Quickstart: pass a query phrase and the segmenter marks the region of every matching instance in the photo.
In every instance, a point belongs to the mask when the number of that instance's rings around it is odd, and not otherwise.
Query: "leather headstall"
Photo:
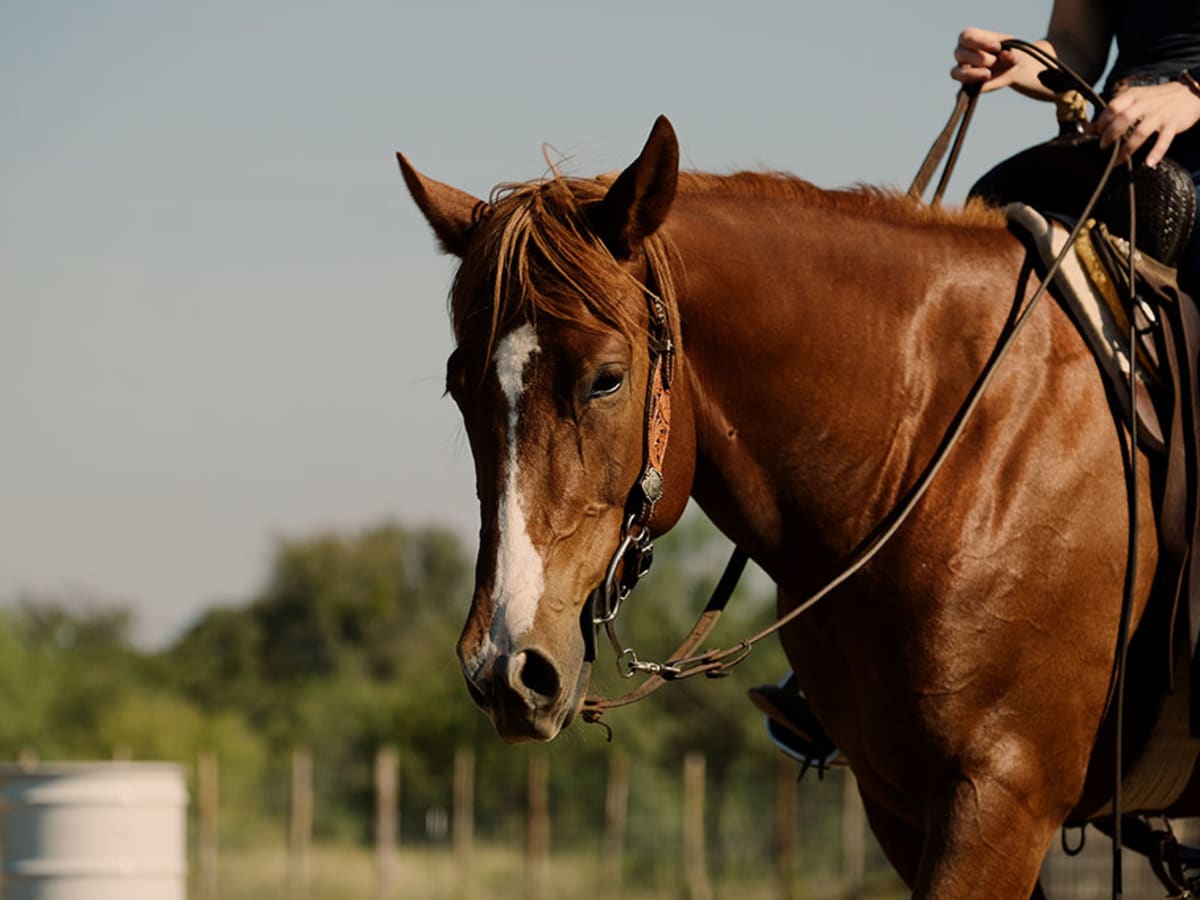
[[[585,630],[612,622],[624,600],[650,568],[653,560],[652,532],[650,526],[654,506],[664,493],[664,464],[670,431],[671,405],[670,389],[674,377],[676,352],[667,307],[659,297],[647,290],[649,363],[646,391],[643,460],[642,468],[626,502],[624,523],[618,545],[607,567],[604,582],[594,591],[585,608],[591,611],[591,622],[581,622]],[[589,638],[589,657],[595,653]]]

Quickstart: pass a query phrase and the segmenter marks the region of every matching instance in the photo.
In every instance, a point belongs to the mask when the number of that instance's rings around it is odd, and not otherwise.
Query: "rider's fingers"
[[[952,68],[950,73],[952,78],[963,83],[975,83],[987,81],[992,75],[991,69],[975,66],[966,66],[961,64]]]
[[[960,33],[958,41],[959,48],[981,50],[995,54],[999,54],[1001,50],[1001,42],[1006,36],[996,32],[972,27],[965,29]]]
[[[1118,163],[1125,163],[1142,147],[1155,131],[1143,124],[1142,120],[1138,119],[1126,127],[1120,136],[1123,142],[1121,150],[1118,156]]]
[[[1155,137],[1153,146],[1148,153],[1145,162],[1147,166],[1153,168],[1165,157],[1176,134],[1175,130],[1169,125],[1164,125]]]
[[[982,49],[960,46],[954,51],[954,59],[963,66],[984,68],[990,70],[1000,61],[998,52],[989,52]]]
[[[1135,127],[1138,121],[1134,115],[1114,102],[1106,108],[1093,125],[1093,130],[1100,135],[1100,144],[1101,148],[1107,148],[1123,138]]]

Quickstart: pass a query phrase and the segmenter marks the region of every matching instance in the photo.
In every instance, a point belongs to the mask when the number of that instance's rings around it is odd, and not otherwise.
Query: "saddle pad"
[[[1052,283],[1053,292],[1076,325],[1092,352],[1121,409],[1122,421],[1128,422],[1130,404],[1129,389],[1129,323],[1117,290],[1095,251],[1093,226],[1089,222],[1081,232],[1074,248],[1066,255]],[[1139,441],[1145,449],[1158,454],[1165,451],[1164,432],[1151,395],[1162,391],[1157,369],[1157,353],[1144,340],[1145,335],[1156,330],[1155,311],[1138,301],[1135,311],[1139,333],[1143,335],[1136,352],[1138,389],[1137,402]],[[1056,219],[1045,216],[1026,204],[1013,203],[1003,207],[1010,225],[1026,237],[1026,244],[1036,251],[1041,262],[1040,271],[1045,274],[1066,243],[1071,229]]]

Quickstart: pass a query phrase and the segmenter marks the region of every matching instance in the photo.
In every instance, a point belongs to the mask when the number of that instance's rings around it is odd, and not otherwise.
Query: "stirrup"
[[[1180,845],[1169,824],[1165,819],[1166,830],[1151,832],[1156,840],[1156,852],[1148,857],[1152,871],[1169,892],[1168,897],[1174,900],[1194,900],[1200,893],[1200,851]]]
[[[753,688],[748,693],[753,704],[764,713],[765,727],[769,738],[784,754],[802,763],[801,778],[811,768],[816,768],[819,778],[823,778],[824,771],[839,760],[840,752],[810,709],[805,698],[794,686],[793,677],[790,673],[777,684]]]

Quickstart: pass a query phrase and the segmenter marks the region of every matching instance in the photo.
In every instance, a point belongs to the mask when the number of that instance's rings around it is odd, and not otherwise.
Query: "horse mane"
[[[812,210],[850,214],[901,225],[944,225],[991,228],[1004,226],[1003,213],[978,201],[969,201],[964,207],[956,209],[913,202],[906,194],[893,189],[859,183],[848,188],[834,190],[822,188],[806,180],[788,173],[773,171],[743,171],[730,174],[716,174],[696,172],[680,172],[679,190],[692,193],[729,194],[797,201]]]
[[[650,287],[643,284],[613,256],[589,224],[587,208],[602,199],[616,175],[580,178],[556,175],[545,180],[500,185],[492,191],[487,212],[456,276],[451,295],[451,318],[458,343],[469,335],[486,336],[488,359],[498,336],[517,321],[534,320],[543,315],[586,328],[597,328],[597,320],[631,338],[645,331],[643,312],[623,302],[631,286],[639,293],[661,299],[677,328],[675,285],[670,262],[674,255],[669,240],[661,231],[644,240]],[[676,190],[690,194],[730,194],[791,200],[818,211],[849,214],[900,225],[925,226],[1000,227],[1003,215],[978,203],[959,211],[917,204],[898,192],[864,185],[841,190],[827,190],[794,176],[776,172],[741,172],[725,175],[681,172]]]

